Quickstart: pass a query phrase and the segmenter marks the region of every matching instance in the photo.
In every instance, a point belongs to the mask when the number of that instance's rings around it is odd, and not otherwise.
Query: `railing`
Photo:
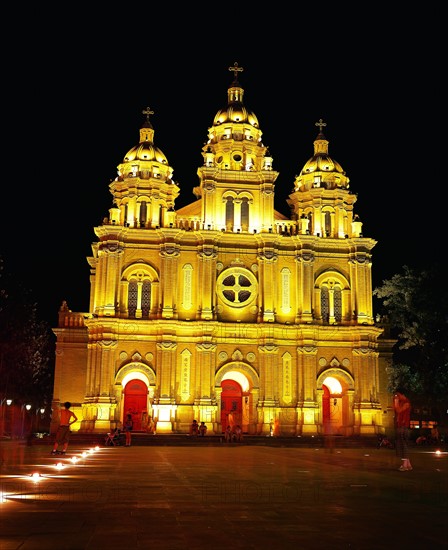
[[[88,313],[76,312],[74,313],[69,310],[60,310],[58,316],[58,328],[83,328],[85,325],[84,319],[89,317],[91,315]]]

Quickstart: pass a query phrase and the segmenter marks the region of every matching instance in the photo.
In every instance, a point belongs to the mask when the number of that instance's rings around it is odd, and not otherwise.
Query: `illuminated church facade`
[[[318,122],[313,154],[296,177],[289,197],[290,219],[274,209],[276,173],[255,114],[245,106],[243,89],[239,81],[241,68],[235,63],[225,108],[217,110],[202,151],[203,163],[197,170],[198,186],[193,189],[196,201],[176,211],[175,202],[181,191],[173,179],[173,170],[163,152],[156,145],[148,107],[139,136],[139,142],[127,152],[110,187],[113,200],[108,216],[95,230],[90,263],[90,303],[88,312],[72,312],[64,301],[58,318],[53,410],[68,400],[79,419],[74,431],[100,433],[120,425],[128,411],[133,415],[135,432],[188,433],[192,419],[206,422],[209,434],[221,434],[228,424],[240,424],[246,434],[268,434],[273,428],[278,435],[295,437],[335,433],[344,436],[367,436],[383,433],[392,421],[385,370],[390,361],[393,342],[384,337],[382,328],[374,319],[372,295],[372,251],[377,241],[363,235],[362,224],[355,212],[356,195],[349,190],[349,180],[339,163],[331,158],[322,120]]]

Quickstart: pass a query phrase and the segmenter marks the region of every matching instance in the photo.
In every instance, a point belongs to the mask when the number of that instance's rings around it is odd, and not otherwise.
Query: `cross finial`
[[[316,122],[315,125],[319,127],[319,133],[322,133],[322,129],[324,126],[325,128],[327,124],[322,121],[324,120],[320,119],[319,118],[319,122]]]
[[[238,62],[235,62],[233,67],[229,67],[228,70],[234,72],[234,78],[236,82],[238,78],[238,72],[243,72],[244,69],[243,68],[238,66]]]
[[[146,115],[146,121],[149,122],[149,116],[155,113],[151,110],[150,109],[149,105],[147,108],[142,111],[142,114]]]

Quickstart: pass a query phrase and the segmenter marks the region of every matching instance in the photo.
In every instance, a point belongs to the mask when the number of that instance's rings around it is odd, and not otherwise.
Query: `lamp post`
[[[28,412],[29,412],[32,406],[30,405],[32,404],[24,404],[26,405],[22,405],[22,422],[21,435],[22,439],[24,436],[25,418],[25,411]]]
[[[0,425],[0,436],[3,437],[5,433],[5,420],[6,414],[5,414],[8,409],[8,408],[12,403],[12,399],[6,398],[5,398],[1,400],[1,407],[0,412],[1,416]],[[6,404],[6,409],[5,406],[5,402]]]
[[[36,412],[37,421],[36,430],[39,434],[40,432],[41,421],[45,413],[45,408],[41,407],[42,408],[38,408],[37,407]]]

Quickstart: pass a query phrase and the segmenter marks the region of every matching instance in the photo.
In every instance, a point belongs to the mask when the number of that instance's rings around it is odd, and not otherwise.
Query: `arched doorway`
[[[340,432],[342,425],[342,388],[340,382],[335,377],[327,377],[324,381],[322,387],[323,391],[322,400],[322,413],[324,433],[328,435],[334,435]]]
[[[142,380],[136,379],[131,379],[126,385],[124,389],[124,400],[123,417],[124,419],[129,412],[132,416],[133,422],[133,431],[142,431],[142,423],[143,413],[147,413],[148,390],[146,385]]]
[[[243,394],[242,387],[236,381],[229,379],[221,381],[222,394],[221,392],[221,421],[222,431],[224,432],[228,424],[232,426],[237,425],[242,425],[242,398]]]

